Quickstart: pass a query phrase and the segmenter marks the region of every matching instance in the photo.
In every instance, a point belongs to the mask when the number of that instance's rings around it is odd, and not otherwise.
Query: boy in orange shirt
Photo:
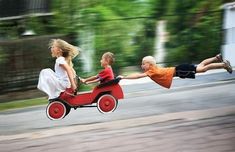
[[[141,68],[142,68],[144,72],[142,73],[134,74],[127,76],[119,76],[120,78],[125,79],[136,79],[145,77],[149,77],[154,81],[160,85],[164,87],[169,89],[171,86],[173,77],[188,78],[195,78],[195,74],[198,73],[202,73],[212,69],[226,69],[231,75],[232,73],[232,68],[229,61],[227,60],[223,61],[221,54],[219,54],[214,57],[209,58],[204,60],[199,64],[196,66],[197,65],[187,64],[181,64],[175,67],[168,67],[164,68],[156,66],[156,60],[151,56],[147,56],[142,59],[142,63]]]

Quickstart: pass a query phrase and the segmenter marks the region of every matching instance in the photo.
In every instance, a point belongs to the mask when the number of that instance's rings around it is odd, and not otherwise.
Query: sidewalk
[[[53,129],[44,130],[30,133],[0,137],[0,147],[2,152],[19,151],[17,152],[46,151],[57,152],[70,151],[89,152],[87,151],[106,152],[133,152],[152,152],[156,151],[165,152],[235,152],[235,147],[234,143],[235,139],[235,106],[219,108],[204,110],[200,110],[174,113],[130,119],[107,122],[88,125],[79,125]]]

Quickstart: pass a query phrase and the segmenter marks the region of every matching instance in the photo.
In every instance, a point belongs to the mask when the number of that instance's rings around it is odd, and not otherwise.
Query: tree
[[[68,1],[59,1],[62,3],[56,3],[55,8],[55,13],[54,24],[56,31],[65,33],[69,33],[74,32],[79,38],[81,31],[93,31],[94,37],[94,44],[95,52],[93,55],[93,64],[96,71],[100,68],[99,63],[101,55],[106,51],[112,51],[116,56],[116,62],[114,66],[114,70],[118,73],[118,68],[126,65],[135,64],[135,63],[129,61],[128,55],[130,57],[135,61],[139,58],[139,54],[144,51],[139,49],[133,43],[134,40],[138,35],[140,40],[142,35],[142,39],[140,45],[146,42],[145,46],[147,46],[151,50],[149,42],[147,39],[148,37],[145,32],[140,31],[149,31],[150,27],[150,21],[147,25],[145,19],[139,20],[132,20],[124,19],[130,17],[134,17],[143,15],[148,14],[148,9],[149,5],[147,5],[146,1],[141,2],[141,1],[132,0],[128,1],[124,0],[113,0],[115,1],[106,0],[100,1],[70,0]]]
[[[218,6],[222,6],[222,1],[205,1],[207,0],[199,1],[193,0],[187,1],[189,0],[185,0],[176,2],[171,1],[171,8],[168,9],[171,14],[165,17],[168,21],[168,30],[170,33],[170,38],[167,44],[167,61],[173,62],[176,61],[179,63],[184,62],[198,62],[203,59],[214,55],[219,52],[221,43],[221,29],[222,21],[221,17],[222,13]]]

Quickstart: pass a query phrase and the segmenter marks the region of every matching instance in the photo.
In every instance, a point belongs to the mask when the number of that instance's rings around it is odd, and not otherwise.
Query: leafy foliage
[[[74,36],[74,43],[80,45],[81,43],[78,38],[82,32],[92,31],[94,36],[93,42],[95,51],[93,55],[93,65],[96,71],[100,69],[99,62],[102,54],[106,51],[110,51],[116,54],[116,62],[113,67],[118,74],[120,67],[132,65],[138,65],[144,55],[153,55],[154,49],[154,41],[157,39],[155,34],[156,22],[160,20],[167,20],[167,29],[169,38],[166,47],[167,54],[166,58],[166,62],[172,62],[172,64],[184,62],[197,62],[207,57],[212,56],[219,52],[221,43],[222,13],[220,6],[226,2],[232,2],[229,0],[183,0],[179,1],[175,0],[100,0],[51,0],[53,17],[44,19],[34,17],[23,20],[25,26],[35,31],[37,35],[52,34],[65,34]],[[17,37],[18,32],[16,28],[12,29],[4,25],[15,24],[8,22],[1,22],[0,30],[8,31],[8,37]],[[76,61],[80,68],[80,62]]]
[[[167,56],[166,60],[170,62],[175,62],[179,63],[186,62],[190,63],[193,62],[200,62],[202,59],[213,56],[220,52],[221,39],[222,19],[222,12],[219,7],[222,5],[222,1],[219,0],[215,1],[210,1],[206,0],[200,1],[193,0],[187,1],[189,0],[184,0],[182,1],[171,1],[171,4],[168,10],[171,15],[165,17],[168,21],[168,30],[170,33],[170,38],[167,44]]]
[[[106,0],[100,1],[96,0],[92,1],[78,0],[70,0],[66,1],[61,1],[61,3],[56,3],[54,6],[56,14],[54,20],[55,29],[63,33],[75,33],[79,36],[80,31],[89,30],[94,32],[94,44],[95,52],[93,58],[93,62],[96,72],[100,67],[100,59],[103,53],[107,51],[112,51],[115,55],[116,61],[114,65],[115,73],[119,73],[120,67],[128,65],[138,64],[137,62],[142,58],[144,53],[146,55],[153,50],[153,42],[154,36],[149,34],[150,32],[154,32],[154,28],[155,22],[145,20],[145,19],[128,20],[124,19],[130,17],[143,16],[147,16],[149,11],[148,9],[149,7],[148,0],[143,1],[133,0],[125,1],[127,0],[112,0],[114,1]],[[68,18],[67,20],[64,18]]]

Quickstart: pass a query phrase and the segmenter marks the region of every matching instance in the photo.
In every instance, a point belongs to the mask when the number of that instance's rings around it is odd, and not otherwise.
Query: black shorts
[[[182,78],[190,78],[194,79],[195,78],[196,70],[196,66],[191,64],[181,64],[177,66],[176,67],[176,71],[175,76]]]

